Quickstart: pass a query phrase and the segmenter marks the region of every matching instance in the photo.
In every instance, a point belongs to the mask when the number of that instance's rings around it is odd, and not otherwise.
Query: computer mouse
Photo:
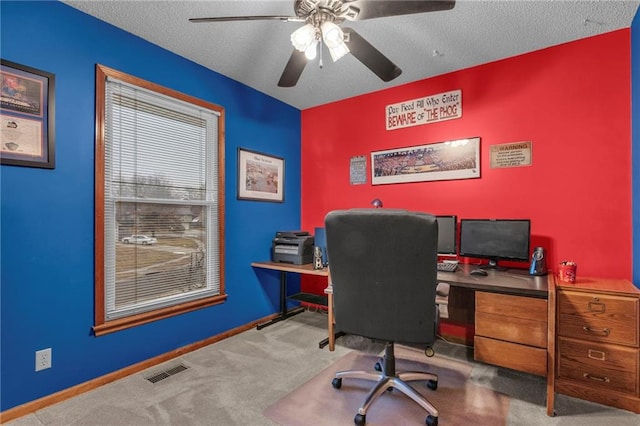
[[[487,276],[488,274],[486,270],[482,269],[473,269],[470,273],[470,275]]]

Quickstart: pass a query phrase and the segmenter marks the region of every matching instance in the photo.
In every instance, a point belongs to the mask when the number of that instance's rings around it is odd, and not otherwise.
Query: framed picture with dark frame
[[[5,60],[0,58],[0,164],[54,169],[55,165],[55,80],[54,74]]]
[[[372,176],[372,185],[414,182],[480,178],[480,137],[468,138],[395,149],[371,152]]]
[[[244,148],[238,148],[238,194],[237,198],[241,200],[250,200],[274,202],[284,202],[284,159],[279,157],[255,151],[248,150]]]

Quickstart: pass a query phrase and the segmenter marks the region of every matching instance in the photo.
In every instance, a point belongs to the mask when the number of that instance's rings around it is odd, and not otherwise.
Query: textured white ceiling
[[[212,1],[184,0],[178,1],[62,0],[67,4],[226,76],[245,84],[295,107],[303,109],[427,78],[567,42],[631,26],[640,0],[458,0],[454,10],[366,20],[348,24],[403,70],[403,75],[386,84],[349,54],[334,64],[327,53],[321,70],[315,62],[307,65],[297,85],[292,88],[278,88],[277,83],[291,53],[290,34],[302,24],[293,22],[269,21],[248,21],[192,24],[187,19],[198,17],[263,15],[294,16],[293,0],[233,1]]]

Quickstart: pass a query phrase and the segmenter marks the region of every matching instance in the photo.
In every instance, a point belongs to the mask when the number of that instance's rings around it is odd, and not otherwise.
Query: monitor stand
[[[497,260],[493,259],[490,259],[488,263],[489,264],[479,266],[480,269],[493,269],[497,271],[506,271],[508,268],[498,266]]]

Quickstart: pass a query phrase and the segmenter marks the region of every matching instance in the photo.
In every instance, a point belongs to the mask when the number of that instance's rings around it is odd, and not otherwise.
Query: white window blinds
[[[218,212],[218,113],[169,96],[129,84],[109,77],[106,82],[104,135],[105,167],[104,173],[105,315],[108,320],[220,294],[219,270],[220,266]]]

